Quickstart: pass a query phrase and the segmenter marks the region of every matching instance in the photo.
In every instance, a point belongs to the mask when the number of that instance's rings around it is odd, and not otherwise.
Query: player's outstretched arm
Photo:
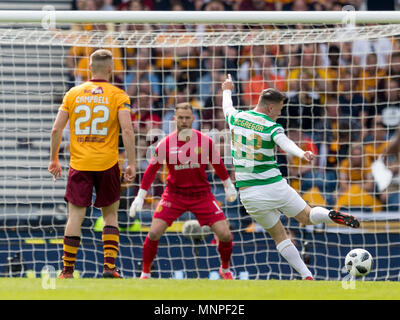
[[[307,161],[312,161],[315,157],[315,155],[310,151],[305,151],[300,148],[290,139],[283,133],[282,133],[275,135],[274,140],[277,145],[284,151],[289,154],[296,156]]]
[[[225,118],[226,118],[232,114],[232,112],[234,112],[237,110],[233,107],[232,96],[232,92],[234,88],[234,85],[230,74],[228,74],[227,79],[222,83],[223,97],[223,101],[222,103],[223,107],[223,111]]]
[[[66,125],[68,121],[69,116],[67,112],[62,110],[59,110],[51,132],[50,143],[50,162],[48,166],[48,170],[53,176],[54,181],[56,181],[57,177],[61,177],[61,166],[59,162],[58,156],[59,148],[61,142],[63,129]]]

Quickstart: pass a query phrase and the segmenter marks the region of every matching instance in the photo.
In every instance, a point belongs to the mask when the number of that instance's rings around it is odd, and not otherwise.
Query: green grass
[[[112,299],[127,300],[287,300],[376,300],[400,300],[400,282],[366,281],[356,281],[354,289],[343,289],[341,281],[261,280],[236,280],[232,281],[200,279],[202,280],[194,280],[150,279],[151,280],[129,279],[55,279],[55,289],[43,289],[41,279],[13,278],[0,278],[0,300],[56,300],[60,299],[87,300],[107,300]]]

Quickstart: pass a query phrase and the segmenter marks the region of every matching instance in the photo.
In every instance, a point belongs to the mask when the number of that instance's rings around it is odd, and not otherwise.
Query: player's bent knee
[[[163,233],[164,232],[156,231],[149,231],[148,234],[149,239],[153,241],[158,241],[161,237]]]
[[[218,234],[217,235],[220,241],[224,242],[228,242],[232,240],[232,234],[228,229],[227,231],[222,233]]]
[[[297,214],[294,218],[300,223],[304,225],[308,225],[312,224],[310,220],[310,215],[311,207],[307,206],[306,208]]]
[[[221,220],[214,223],[211,227],[211,228],[215,233],[220,241],[225,242],[226,242],[230,241],[233,237],[228,225],[225,220]]]

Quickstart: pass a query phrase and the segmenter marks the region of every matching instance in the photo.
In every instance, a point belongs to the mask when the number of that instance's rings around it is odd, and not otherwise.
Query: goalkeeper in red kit
[[[206,176],[206,168],[210,162],[217,174],[223,182],[227,200],[231,202],[237,198],[237,192],[231,180],[224,164],[211,138],[192,128],[194,117],[192,107],[189,103],[181,103],[176,105],[174,118],[177,129],[159,142],[154,155],[151,159],[142,179],[140,189],[130,208],[130,216],[134,217],[137,211],[141,210],[148,190],[156,177],[157,172],[165,162],[168,167],[168,174],[165,188],[160,201],[154,212],[151,226],[144,243],[141,279],[150,279],[150,272],[153,261],[157,253],[159,240],[169,226],[184,213],[188,211],[192,212],[201,225],[208,225],[219,239],[218,246],[221,262],[219,273],[222,279],[234,279],[230,270],[230,260],[232,253],[232,236],[223,211],[211,192],[211,188]]]

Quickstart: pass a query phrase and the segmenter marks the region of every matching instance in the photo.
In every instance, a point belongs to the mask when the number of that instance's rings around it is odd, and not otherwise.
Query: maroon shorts
[[[160,201],[155,210],[153,217],[164,220],[169,226],[185,212],[190,212],[194,214],[196,218],[202,226],[205,225],[212,226],[215,222],[226,219],[224,213],[213,194],[208,194],[203,197],[193,197],[177,196],[176,194],[164,192]]]
[[[77,206],[88,207],[92,205],[93,188],[95,188],[96,195],[96,199],[93,205],[98,208],[109,206],[120,199],[120,188],[121,184],[120,179],[120,172],[118,164],[117,162],[113,167],[104,171],[83,171],[75,170],[71,166],[69,170],[65,198],[64,196],[65,201],[70,202]]]

